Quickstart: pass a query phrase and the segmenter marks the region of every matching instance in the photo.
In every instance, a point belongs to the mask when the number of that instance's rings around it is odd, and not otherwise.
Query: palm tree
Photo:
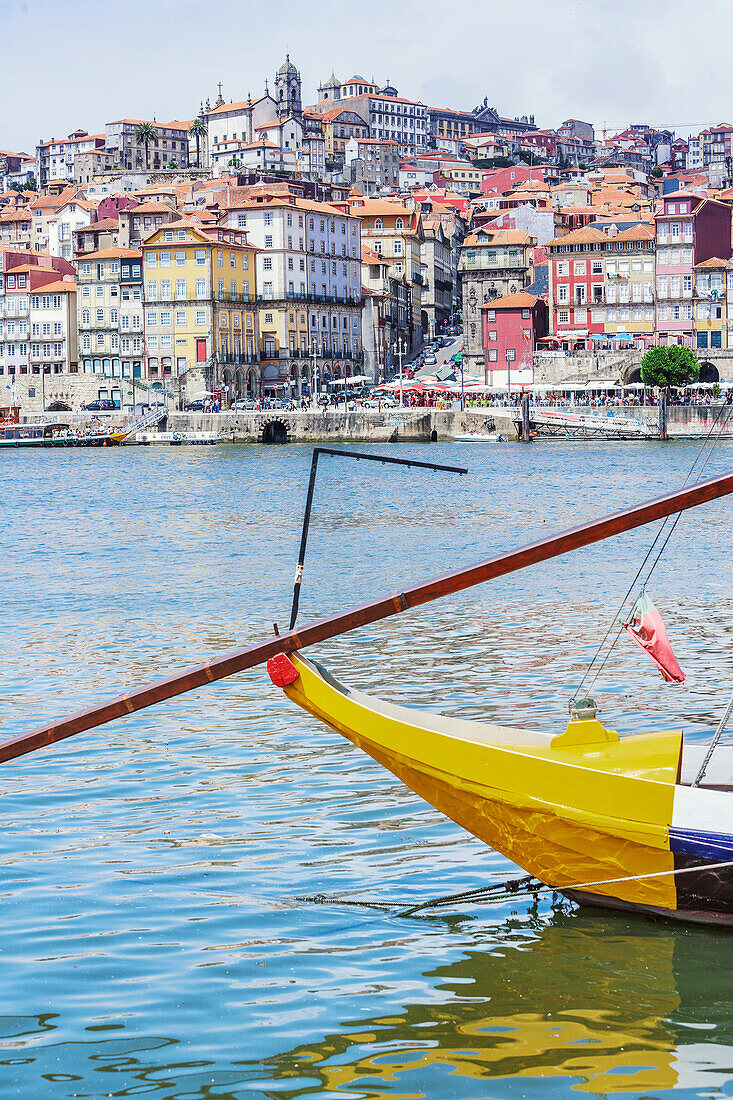
[[[146,170],[149,169],[149,143],[158,141],[158,135],[156,130],[152,123],[148,122],[142,122],[136,127],[135,134],[135,139],[136,143],[144,143],[146,152]]]
[[[188,132],[195,139],[196,145],[196,166],[200,169],[200,143],[203,138],[206,137],[208,132],[206,123],[202,117],[199,116],[193,120]]]

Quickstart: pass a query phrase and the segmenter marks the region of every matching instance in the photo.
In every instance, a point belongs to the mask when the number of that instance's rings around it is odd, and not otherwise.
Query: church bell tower
[[[286,55],[286,60],[276,73],[274,95],[277,106],[277,115],[280,120],[291,116],[301,121],[302,116],[301,76],[290,60],[289,55]]]

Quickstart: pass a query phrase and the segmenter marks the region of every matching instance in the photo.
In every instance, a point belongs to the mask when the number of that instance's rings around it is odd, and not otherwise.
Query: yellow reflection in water
[[[409,1004],[401,1014],[342,1024],[317,1044],[308,1044],[272,1059],[279,1079],[306,1073],[319,1079],[324,1090],[344,1090],[372,1098],[423,1095],[481,1096],[481,1080],[509,1078],[566,1078],[557,1095],[569,1087],[593,1095],[673,1089],[678,1082],[679,1037],[671,1020],[681,1005],[679,953],[682,949],[682,984],[702,991],[700,968],[716,967],[709,949],[723,946],[715,934],[638,920],[580,913],[555,915],[536,930],[504,926],[499,943],[493,938],[485,953],[474,953],[429,975],[446,998],[439,1004]]]

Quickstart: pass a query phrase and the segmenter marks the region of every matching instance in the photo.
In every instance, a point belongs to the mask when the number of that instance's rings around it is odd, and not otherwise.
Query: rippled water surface
[[[570,1096],[733,1097],[733,983],[731,934],[526,902],[409,918],[300,900],[317,893],[417,900],[479,886],[513,867],[417,799],[377,765],[290,704],[256,669],[0,767],[0,1097],[57,1098],[139,1096],[185,1100],[301,1097],[553,1098]],[[0,735],[5,738],[111,694],[271,633],[273,620],[286,625],[310,456],[308,448],[221,447],[0,454],[4,544]],[[391,448],[389,454],[469,465],[468,478],[322,459],[301,607],[301,623],[680,485],[694,456],[696,444],[549,444],[527,448],[448,445]],[[342,680],[392,699],[464,716],[560,729],[574,687],[653,535],[648,527],[324,644],[317,653]],[[690,738],[704,738],[718,719],[732,686],[731,503],[723,501],[686,514],[650,585],[689,681],[682,689],[664,685],[650,662],[624,639],[596,687],[605,719],[623,732],[682,725]],[[720,444],[705,475],[733,466],[733,444]]]

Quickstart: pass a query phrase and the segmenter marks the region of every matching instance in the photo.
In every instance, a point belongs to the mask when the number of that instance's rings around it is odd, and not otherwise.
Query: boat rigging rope
[[[320,894],[302,897],[295,899],[314,903],[353,906],[378,909],[389,912],[398,917],[407,917],[430,909],[443,908],[464,901],[493,904],[523,896],[537,896],[548,893],[562,894],[601,887],[728,868],[733,868],[733,861],[724,861],[648,873],[560,886],[549,886],[530,875],[498,882],[491,885],[460,893],[433,898],[419,904],[396,901],[387,902],[374,899],[345,898]]]
[[[702,764],[692,785],[694,787],[699,786],[706,773],[708,765],[726,727],[729,719],[733,710],[733,695],[732,695],[709,746]]]
[[[641,585],[648,583],[683,513],[679,512],[673,517],[667,517],[660,526],[640,566],[628,587],[624,596],[571,699],[571,703],[575,701],[583,690],[586,681],[605,646],[615,626],[616,632],[586,692],[590,693],[612,653],[623,629],[623,623],[616,625],[631,594],[644,571],[646,565],[667,528],[666,535]],[[700,480],[710,459],[733,409],[730,403],[733,396],[733,390],[717,410],[710,428],[699,448],[682,487],[686,487],[690,482],[695,472],[696,467],[715,430],[720,428],[699,471],[697,480]],[[719,426],[724,409],[726,414]]]

